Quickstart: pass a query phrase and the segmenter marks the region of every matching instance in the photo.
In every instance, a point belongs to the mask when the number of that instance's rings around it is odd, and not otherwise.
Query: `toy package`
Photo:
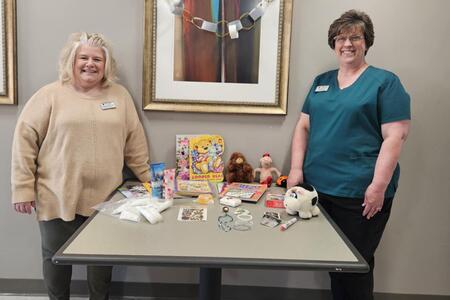
[[[127,183],[118,188],[118,189],[125,197],[130,198],[150,198],[150,194],[149,192],[142,183]]]
[[[174,196],[175,190],[175,169],[168,169],[164,170],[164,196],[165,200],[172,200]]]
[[[152,198],[159,199],[163,199],[163,182],[165,163],[151,163],[150,166],[151,176]]]
[[[222,137],[218,135],[176,135],[176,162],[177,166],[176,171],[176,176],[177,180],[205,180],[215,182],[223,181],[223,177],[224,163],[223,159],[224,147],[224,141]]]
[[[176,176],[177,180],[189,180],[189,140],[192,135],[177,135],[176,138]]]
[[[263,184],[251,183],[247,183],[233,182],[235,183],[228,184],[220,195],[222,197],[228,196],[229,197],[239,198],[243,201],[253,202],[257,202],[265,192],[267,189],[267,185]]]

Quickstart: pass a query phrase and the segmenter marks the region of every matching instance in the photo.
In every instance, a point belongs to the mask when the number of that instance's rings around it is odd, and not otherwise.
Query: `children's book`
[[[213,192],[211,186],[208,181],[199,181],[181,180],[177,180],[176,183],[176,190],[175,194],[181,196],[197,196],[201,194],[212,194]]]
[[[253,202],[257,202],[265,192],[267,189],[267,184],[248,183],[244,183],[234,182],[225,187],[220,196],[222,197],[226,196],[238,198],[244,201]]]
[[[205,180],[215,182],[223,181],[223,173],[225,165],[223,160],[224,146],[224,139],[219,135],[212,135],[205,134],[201,135],[176,135],[176,165],[177,163],[176,174],[177,180]]]

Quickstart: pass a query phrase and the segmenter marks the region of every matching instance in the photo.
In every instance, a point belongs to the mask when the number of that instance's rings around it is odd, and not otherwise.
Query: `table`
[[[316,270],[340,272],[366,272],[370,269],[363,258],[329,217],[323,209],[318,217],[307,220],[300,220],[282,233],[279,227],[271,228],[259,224],[264,211],[279,211],[284,222],[291,218],[283,209],[266,208],[262,199],[257,203],[243,203],[242,207],[249,210],[253,217],[254,224],[251,230],[247,231],[232,230],[228,232],[219,229],[217,220],[219,216],[224,214],[217,200],[212,204],[207,205],[207,221],[182,222],[177,220],[179,207],[202,206],[189,199],[174,199],[174,206],[162,213],[164,219],[162,223],[155,224],[124,221],[114,217],[100,213],[93,214],[57,252],[53,258],[54,264],[83,264],[196,267],[200,268],[200,278],[199,298],[211,300],[220,299],[221,285],[221,268],[285,269],[290,270]],[[124,198],[118,191],[112,199]]]

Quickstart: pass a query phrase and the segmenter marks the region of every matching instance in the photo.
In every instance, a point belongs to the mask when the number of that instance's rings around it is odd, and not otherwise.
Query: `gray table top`
[[[320,216],[307,220],[301,220],[282,233],[279,227],[271,228],[259,224],[265,211],[278,211],[284,221],[291,219],[284,210],[264,207],[264,198],[257,203],[243,203],[242,207],[250,211],[253,217],[254,224],[249,232],[233,230],[226,232],[219,229],[217,220],[219,216],[224,215],[217,199],[214,204],[204,205],[193,203],[192,199],[174,199],[174,206],[163,212],[163,222],[153,225],[147,222],[136,223],[119,219],[102,213],[94,214],[65,244],[54,256],[53,261],[58,264],[107,264],[183,266],[196,267],[248,268],[289,269],[307,269],[348,272],[366,272],[368,268],[367,264],[361,256],[322,209]],[[184,222],[176,220],[180,207],[199,207],[207,207],[207,220]],[[114,199],[123,198],[120,193],[115,193]]]

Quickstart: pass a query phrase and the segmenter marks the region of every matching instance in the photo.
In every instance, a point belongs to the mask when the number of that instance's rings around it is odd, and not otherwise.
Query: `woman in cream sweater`
[[[73,33],[61,53],[60,64],[60,77],[58,81],[48,84],[37,91],[26,104],[18,120],[15,131],[12,153],[12,200],[14,208],[17,212],[30,214],[35,207],[41,235],[44,279],[50,299],[69,299],[72,266],[54,266],[50,260],[54,254],[75,231],[93,212],[92,207],[105,200],[122,183],[122,170],[125,163],[143,183],[150,180],[148,165],[148,150],[145,135],[130,94],[124,87],[114,82],[116,70],[110,47],[101,34]],[[90,299],[107,299],[111,277],[112,267],[98,266],[87,266]]]

